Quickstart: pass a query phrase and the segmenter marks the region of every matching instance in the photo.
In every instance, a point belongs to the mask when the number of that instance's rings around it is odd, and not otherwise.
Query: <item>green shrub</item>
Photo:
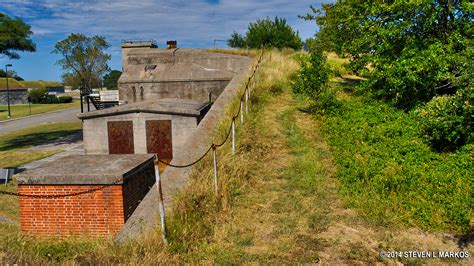
[[[58,99],[56,95],[46,95],[41,101],[40,103],[45,104],[54,104],[59,103]]]
[[[340,102],[337,98],[335,92],[331,90],[328,90],[321,93],[319,101],[317,103],[318,111],[324,114],[333,114],[337,112],[341,107],[341,103]]]
[[[461,90],[455,95],[438,96],[434,98],[423,107],[416,112],[420,119],[423,136],[427,139],[432,147],[438,151],[452,151],[472,141],[473,139],[473,117],[474,115],[473,92],[468,95],[467,90]]]
[[[329,79],[330,70],[326,63],[326,58],[321,51],[316,49],[311,49],[309,59],[302,62],[300,71],[296,77],[293,86],[292,86],[294,93],[303,95],[308,96],[311,100],[318,101],[322,92],[327,88],[327,83]]]
[[[64,95],[63,96],[59,96],[58,98],[58,102],[61,103],[71,103],[73,100],[72,96]]]
[[[29,96],[31,97],[32,103],[41,103],[42,99],[44,99],[46,96],[48,92],[49,91],[45,88],[35,88],[28,91]]]

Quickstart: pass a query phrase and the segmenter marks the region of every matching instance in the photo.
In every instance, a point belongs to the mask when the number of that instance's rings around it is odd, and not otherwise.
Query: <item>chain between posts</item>
[[[46,195],[28,194],[18,193],[14,192],[0,191],[0,194],[13,196],[31,198],[40,198],[51,199],[69,197],[79,196],[85,194],[94,193],[92,192],[100,191],[106,188],[111,186],[116,185],[123,181],[123,179],[119,179],[110,184],[104,185],[103,185],[97,188],[72,193],[64,194],[54,194]]]

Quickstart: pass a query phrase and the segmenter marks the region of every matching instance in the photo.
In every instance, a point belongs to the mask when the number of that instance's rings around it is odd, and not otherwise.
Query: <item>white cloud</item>
[[[311,1],[296,1],[278,0],[264,1],[242,0],[223,0],[216,3],[211,3],[204,1],[193,1],[119,0],[115,1],[95,0],[68,1],[52,0],[39,0],[35,1],[23,0],[0,0],[0,11],[5,10],[8,14],[24,18],[32,27],[34,33],[39,35],[58,34],[66,34],[74,32],[103,35],[112,42],[116,42],[122,39],[145,38],[152,38],[158,40],[161,47],[167,39],[175,39],[185,46],[211,46],[214,39],[227,39],[233,31],[245,32],[249,22],[261,18],[278,16],[287,18],[289,24],[299,31],[303,39],[312,36],[316,30],[315,24],[298,19],[297,16],[310,11],[309,4],[317,6],[322,2],[332,2],[328,0]]]

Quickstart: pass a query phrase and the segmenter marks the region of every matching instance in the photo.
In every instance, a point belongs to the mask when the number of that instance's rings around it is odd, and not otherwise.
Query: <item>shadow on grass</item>
[[[60,130],[58,131],[37,133],[33,133],[17,137],[13,139],[7,140],[0,143],[0,151],[7,151],[17,149],[26,148],[34,146],[43,145],[48,144],[53,145],[70,144],[78,141],[82,137],[81,130]]]
[[[459,248],[463,249],[464,248],[468,247],[470,245],[474,242],[474,227],[471,227],[466,233],[460,236],[459,235],[458,244]]]

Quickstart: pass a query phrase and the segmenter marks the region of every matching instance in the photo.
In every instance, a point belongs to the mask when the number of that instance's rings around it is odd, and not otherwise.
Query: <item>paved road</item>
[[[77,114],[80,113],[80,107],[71,108],[55,112],[42,114],[40,115],[18,119],[17,120],[0,122],[0,134],[20,129],[34,126],[40,124],[54,122],[62,122],[77,121],[81,121],[77,118]]]

